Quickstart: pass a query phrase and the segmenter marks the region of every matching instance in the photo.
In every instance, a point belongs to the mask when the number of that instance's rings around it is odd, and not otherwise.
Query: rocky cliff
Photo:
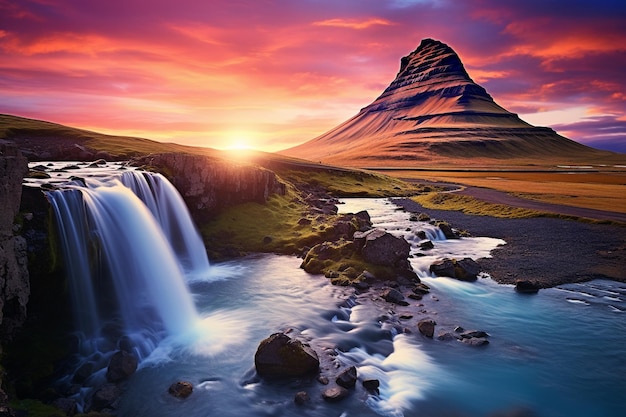
[[[270,195],[274,193],[285,194],[285,188],[274,172],[254,165],[242,164],[226,160],[218,159],[205,156],[180,153],[165,153],[146,156],[134,160],[136,164],[153,166],[164,172],[183,197],[192,215],[197,222],[202,223],[227,207],[246,202],[265,202]]]
[[[528,164],[535,159],[548,158],[566,161],[587,161],[615,158],[616,154],[593,149],[559,135],[550,128],[532,126],[497,104],[484,88],[472,80],[454,50],[444,43],[426,38],[415,51],[401,59],[400,69],[396,77],[378,98],[352,118],[326,133],[301,145],[279,152],[285,155],[333,164],[349,166],[411,166],[456,161],[464,164],[485,163],[493,164],[513,158],[526,159]]]
[[[29,276],[27,267],[26,244],[25,239],[15,233],[19,231],[19,227],[13,223],[19,210],[22,190],[22,181],[28,170],[27,160],[21,154],[15,145],[0,140],[0,176],[2,180],[0,187],[0,335],[3,340],[12,336],[16,328],[22,324],[26,317],[26,307],[30,293]]]

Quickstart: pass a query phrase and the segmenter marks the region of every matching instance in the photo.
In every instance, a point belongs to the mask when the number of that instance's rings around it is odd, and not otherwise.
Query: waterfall
[[[185,271],[191,271],[195,268],[207,270],[209,266],[204,247],[180,196],[167,180],[159,174],[126,171],[123,175],[105,179],[86,179],[84,184],[74,181],[64,189],[48,192],[47,196],[55,213],[77,320],[76,327],[81,336],[90,341],[105,339],[109,345],[127,339],[140,359],[146,357],[163,337],[188,333],[197,323],[199,318],[185,281]]]
[[[200,236],[197,232],[189,215],[181,215],[189,212],[183,200],[173,185],[160,174],[136,171],[125,171],[120,179],[123,184],[134,192],[145,204],[157,220],[186,272],[190,273],[206,273],[209,268],[209,264],[204,245]]]

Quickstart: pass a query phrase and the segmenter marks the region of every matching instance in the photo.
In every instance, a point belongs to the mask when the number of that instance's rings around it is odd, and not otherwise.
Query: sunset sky
[[[344,121],[374,100],[396,76],[401,57],[411,53],[427,36],[448,44],[458,53],[473,80],[485,87],[498,103],[534,125],[550,126],[565,136],[598,147],[626,150],[626,2],[622,0],[527,0],[523,1],[475,0],[9,0],[0,0],[0,112],[35,118],[106,133],[138,136],[164,141],[219,148],[247,146],[269,151],[284,149],[316,137]]]

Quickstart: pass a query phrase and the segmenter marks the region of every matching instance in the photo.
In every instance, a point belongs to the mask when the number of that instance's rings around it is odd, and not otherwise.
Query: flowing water
[[[369,291],[359,295],[350,288],[330,286],[324,277],[309,275],[299,268],[299,258],[263,254],[209,266],[196,251],[186,250],[180,234],[198,235],[185,218],[172,232],[159,217],[163,200],[180,197],[157,193],[152,176],[134,175],[131,179],[99,180],[52,194],[50,198],[58,213],[66,209],[71,215],[61,222],[69,240],[92,236],[83,243],[66,244],[73,258],[92,259],[99,257],[125,263],[120,272],[125,283],[117,283],[115,265],[98,266],[100,273],[116,281],[115,288],[94,288],[93,264],[77,262],[76,281],[91,276],[89,283],[79,285],[77,326],[83,326],[85,345],[96,346],[98,354],[106,358],[105,343],[86,343],[108,335],[111,321],[123,329],[114,334],[134,335],[131,339],[141,360],[139,369],[129,380],[118,410],[120,416],[451,416],[521,415],[528,416],[626,416],[626,405],[620,395],[626,392],[626,363],[623,359],[626,343],[626,285],[605,281],[562,286],[530,295],[517,294],[511,286],[498,285],[485,276],[472,283],[431,277],[427,267],[435,258],[485,257],[503,241],[486,237],[447,240],[430,224],[409,221],[409,215],[385,200],[354,199],[339,207],[344,213],[367,209],[376,225],[411,241],[413,248],[412,266],[432,292],[407,308],[386,304]],[[377,378],[381,383],[379,395],[368,394],[359,384],[348,398],[336,404],[325,403],[319,396],[324,388],[314,377],[272,382],[259,379],[254,372],[254,354],[260,341],[279,330],[309,341],[322,358],[322,373],[329,375],[349,365],[356,365],[360,378]],[[475,348],[459,342],[425,338],[417,332],[415,322],[425,316],[436,320],[438,331],[454,331],[455,326],[488,331],[490,345]],[[166,392],[169,385],[181,379],[194,384],[194,393],[184,401],[173,398]],[[424,230],[436,247],[419,256],[417,230]],[[312,399],[306,406],[295,406],[292,398],[297,391],[307,391]],[[104,227],[92,213],[79,222],[77,213],[111,212]],[[179,205],[165,210],[167,219],[187,214]],[[129,303],[131,310],[115,309],[115,317],[110,317],[110,308]],[[103,293],[120,297],[115,303],[100,300]],[[107,233],[120,248],[107,250]],[[148,188],[134,186],[142,178],[147,179]],[[147,194],[153,195],[157,209],[153,208]]]

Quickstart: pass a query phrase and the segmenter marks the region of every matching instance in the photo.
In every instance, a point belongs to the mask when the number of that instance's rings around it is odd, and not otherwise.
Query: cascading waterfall
[[[145,358],[164,337],[189,332],[200,320],[185,281],[184,272],[208,272],[209,265],[203,245],[179,194],[160,174],[129,171],[109,179],[86,179],[84,183],[74,181],[64,189],[47,193],[56,216],[77,319],[77,329],[88,346],[82,346],[84,355],[99,350],[98,342],[109,346],[122,338],[128,341],[139,358]]]
[[[187,273],[206,273],[210,267],[203,242],[195,228],[184,201],[173,185],[160,174],[136,171],[126,171],[121,176],[120,181],[142,200],[160,224],[161,229],[166,236],[179,260]]]

